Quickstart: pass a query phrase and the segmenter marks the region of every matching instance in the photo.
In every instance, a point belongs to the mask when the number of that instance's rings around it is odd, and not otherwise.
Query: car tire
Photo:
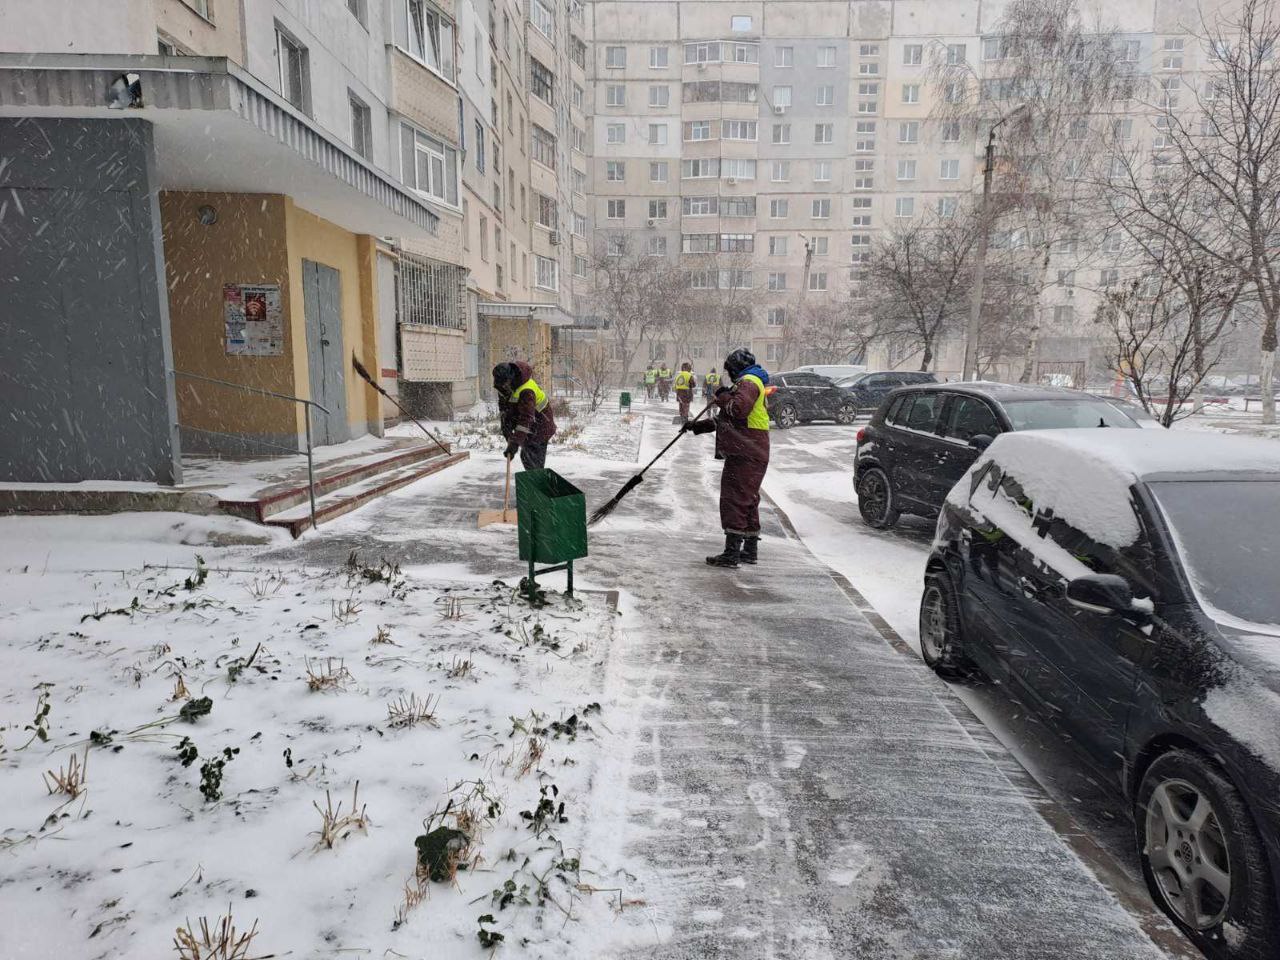
[[[859,511],[865,523],[876,529],[887,529],[895,525],[901,513],[894,507],[892,488],[887,474],[878,467],[869,467],[859,471],[856,489],[858,497]]]
[[[856,405],[852,404],[843,404],[836,413],[836,422],[842,425],[848,425],[855,422],[858,412]]]
[[[952,579],[947,570],[939,568],[926,575],[919,616],[920,647],[923,660],[942,679],[958,679],[972,676],[977,670],[966,654],[957,595]]]
[[[774,418],[779,429],[787,429],[796,426],[800,421],[795,408],[789,404],[784,404],[778,410]]]
[[[1211,960],[1260,960],[1280,956],[1280,918],[1268,858],[1250,813],[1239,791],[1213,762],[1192,750],[1175,749],[1161,755],[1146,770],[1135,798],[1134,817],[1137,846],[1143,873],[1153,899]]]

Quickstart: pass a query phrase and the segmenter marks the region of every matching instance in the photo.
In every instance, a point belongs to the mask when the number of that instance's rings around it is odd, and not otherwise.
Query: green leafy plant
[[[186,722],[193,722],[197,719],[211,713],[213,702],[210,697],[202,697],[197,699],[189,700],[179,709],[179,717]]]
[[[558,799],[559,791],[555,784],[548,784],[540,787],[540,799],[534,810],[520,811],[519,816],[526,821],[530,829],[539,837],[549,833],[550,828],[556,824],[567,823],[569,819],[564,815],[565,802]]]
[[[485,925],[496,923],[495,919],[490,913],[478,917],[479,928],[477,936],[482,947],[488,949],[494,948],[505,940],[504,935],[499,932],[485,929]]]
[[[224,768],[240,752],[239,748],[228,748],[223,749],[220,756],[205,762],[201,767],[201,776],[200,791],[207,802],[214,802],[221,799],[222,795],[221,790]]]
[[[183,581],[183,588],[189,592],[192,592],[204,585],[208,576],[208,569],[203,559],[203,557],[197,554],[195,558],[196,564],[194,572]]]
[[[35,713],[32,722],[24,726],[24,731],[31,731],[32,735],[24,746],[18,749],[24,749],[37,739],[42,743],[47,743],[49,738],[48,725],[51,708],[49,690],[52,684],[42,683],[37,686],[39,690]]]
[[[175,749],[179,760],[183,767],[189,767],[199,756],[198,749],[194,742],[188,737],[184,736]]]

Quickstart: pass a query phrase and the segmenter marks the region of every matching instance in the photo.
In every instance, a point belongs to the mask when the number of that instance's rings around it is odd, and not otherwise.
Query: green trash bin
[[[567,571],[567,594],[573,593],[573,561],[588,555],[587,543],[585,497],[582,491],[549,468],[516,473],[516,489],[519,559],[528,562],[529,568],[526,589],[531,596],[536,589],[536,576],[561,570]],[[536,564],[552,564],[540,570]]]
[[[630,392],[626,391],[622,391],[620,395],[620,403],[619,408],[621,412],[625,410],[630,410],[632,400]]]

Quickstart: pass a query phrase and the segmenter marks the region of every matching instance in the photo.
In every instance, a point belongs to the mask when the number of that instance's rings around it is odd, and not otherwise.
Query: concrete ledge
[[[212,494],[190,491],[157,489],[153,491],[46,489],[29,488],[25,489],[0,489],[0,514],[105,514],[125,512],[150,512],[161,511],[197,514],[214,514],[220,512],[218,498]]]

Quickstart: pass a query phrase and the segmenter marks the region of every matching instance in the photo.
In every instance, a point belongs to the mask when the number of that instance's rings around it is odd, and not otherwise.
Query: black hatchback
[[[1138,428],[1139,424],[1114,404],[1085,393],[1063,389],[987,382],[969,382],[902,388],[894,392],[858,434],[854,468],[854,485],[862,518],[873,528],[892,527],[903,513],[935,517],[947,493],[997,435],[1012,431],[1082,427]]]
[[[1137,851],[1152,897],[1212,960],[1273,960],[1280,955],[1280,662],[1280,448],[1274,441],[1188,431],[1051,430],[1008,434],[997,439],[946,499],[927,566],[920,615],[922,657],[941,676],[992,680],[1040,714],[1089,760],[1132,816]]]
[[[890,393],[899,388],[905,386],[936,383],[937,379],[935,373],[924,371],[871,371],[858,374],[840,381],[838,385],[844,388],[854,399],[859,411],[875,411]]]
[[[857,405],[846,391],[836,386],[831,379],[811,372],[797,371],[771,375],[767,395],[767,407],[771,417],[779,428],[785,429],[803,423],[819,420],[826,420],[844,424],[853,424],[857,413]]]

